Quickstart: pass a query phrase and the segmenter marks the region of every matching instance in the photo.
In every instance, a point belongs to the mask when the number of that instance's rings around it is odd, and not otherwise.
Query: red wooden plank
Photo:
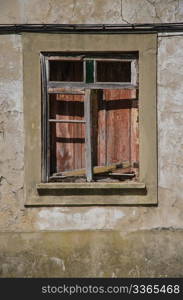
[[[134,120],[137,116],[138,112],[138,108],[134,108],[132,113],[131,99],[136,99],[136,90],[125,90],[123,89],[119,90],[112,89],[114,90],[104,90],[102,103],[99,107],[98,118],[98,126],[99,130],[98,139],[98,165],[102,165],[114,163],[122,161],[138,161],[138,128]]]
[[[59,172],[63,171],[76,169],[85,167],[84,151],[85,129],[85,125],[78,123],[75,124],[71,123],[57,123],[55,127],[52,124],[52,128],[51,132],[52,136],[51,157],[52,161],[55,161],[55,172]],[[84,95],[51,95],[51,117],[60,120],[84,120]]]
[[[131,103],[131,99],[136,99],[136,91],[123,89],[119,90],[111,89],[113,90],[103,90],[103,99],[100,92],[97,97],[98,103],[97,105],[96,102],[93,108],[95,114],[99,113],[95,120],[95,124],[98,118],[98,126],[96,123],[93,129],[94,144],[98,148],[93,151],[97,157],[94,160],[95,165],[102,166],[123,161],[129,161],[133,162],[139,160],[138,121],[137,123],[138,113],[138,108],[132,108]],[[62,172],[67,170],[71,170],[85,168],[85,124],[59,123],[51,125],[51,164],[56,168],[52,168],[52,172]],[[60,120],[84,120],[84,95],[67,95],[55,94],[50,96],[51,107],[50,118],[54,118]],[[132,169],[124,170],[119,169],[117,172],[133,171]],[[97,130],[97,135],[94,131]]]

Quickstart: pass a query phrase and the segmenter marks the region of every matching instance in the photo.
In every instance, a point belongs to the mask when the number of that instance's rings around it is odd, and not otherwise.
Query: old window
[[[66,54],[61,53],[47,54],[41,53],[42,69],[43,101],[43,124],[44,130],[43,138],[45,142],[43,151],[44,155],[43,168],[43,180],[48,181],[73,182],[118,182],[127,180],[134,181],[138,180],[139,155],[138,134],[138,53],[130,53],[106,54],[89,53],[91,54],[81,53]]]
[[[24,186],[26,205],[130,205],[157,204],[157,143],[156,120],[156,34],[55,34],[25,33],[23,37],[24,106],[25,142],[25,186]]]

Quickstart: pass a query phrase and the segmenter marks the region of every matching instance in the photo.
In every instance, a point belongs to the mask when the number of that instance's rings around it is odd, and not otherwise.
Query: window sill
[[[145,185],[144,183],[140,182],[125,182],[123,183],[41,183],[36,185],[36,187],[38,191],[41,190],[73,190],[73,189],[78,191],[81,190],[81,191],[86,189],[87,190],[95,189],[98,190],[105,190],[107,189],[108,191],[112,189],[142,189],[144,190],[146,186]]]
[[[42,183],[36,184],[37,195],[31,198],[26,202],[25,206],[117,206],[121,206],[128,205],[126,206],[145,205],[157,205],[156,197],[151,198],[149,194],[145,183],[141,182],[125,182],[123,183],[58,183]]]

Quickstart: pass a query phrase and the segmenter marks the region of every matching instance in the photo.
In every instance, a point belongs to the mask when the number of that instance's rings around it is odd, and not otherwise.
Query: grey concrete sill
[[[54,189],[59,190],[66,190],[73,189],[71,190],[88,189],[86,190],[95,189],[108,189],[106,190],[113,189],[144,189],[146,188],[145,183],[139,182],[126,182],[122,183],[41,183],[36,185],[37,190],[50,190]]]
[[[151,205],[156,203],[156,199],[152,198],[149,194],[145,183],[141,182],[134,182],[112,183],[64,183],[56,182],[58,183],[48,183],[42,183],[36,184],[37,195],[33,197],[29,198],[25,205],[28,206],[72,206],[111,205]]]

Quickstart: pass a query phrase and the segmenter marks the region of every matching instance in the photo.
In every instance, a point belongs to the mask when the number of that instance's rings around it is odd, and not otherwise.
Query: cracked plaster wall
[[[100,23],[150,23],[157,22],[181,22],[183,15],[183,0],[107,0],[44,0],[44,8],[42,0],[0,0],[0,16],[1,24],[29,23]]]
[[[23,196],[24,156],[24,147],[22,73],[22,50],[21,35],[0,35],[0,42],[0,178],[0,232],[16,232],[69,231],[117,230],[124,236],[132,232],[150,231],[162,228],[183,230],[183,195],[182,191],[183,181],[183,138],[182,134],[183,120],[183,51],[183,36],[158,36],[158,88],[157,92],[158,114],[158,145],[159,159],[158,163],[159,177],[159,207],[97,207],[89,208],[83,207],[57,208],[25,208]],[[94,1],[90,0],[44,1],[44,11],[42,7],[42,1],[38,0],[25,1],[27,0],[5,1],[0,0],[0,23],[111,23],[180,22],[183,15],[183,1],[145,0],[134,0]],[[173,256],[176,249],[172,248],[169,253]],[[3,274],[7,274],[5,265]],[[15,272],[11,274],[19,274]]]

